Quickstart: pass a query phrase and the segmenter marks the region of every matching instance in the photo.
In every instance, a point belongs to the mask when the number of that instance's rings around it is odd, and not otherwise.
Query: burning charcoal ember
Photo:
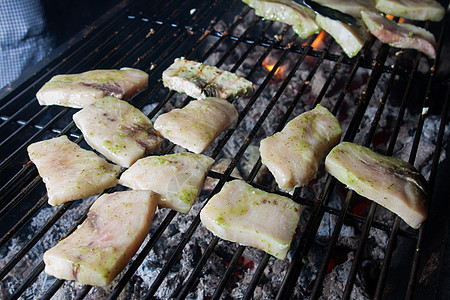
[[[217,194],[213,196],[202,210],[200,216],[202,223],[206,227],[216,235],[224,239],[255,247],[263,250],[280,259],[285,259],[286,255],[289,250],[291,241],[299,220],[302,206],[294,202],[289,198],[265,192],[254,188],[248,184],[241,180],[235,180],[225,184],[221,191]]]
[[[371,33],[375,36],[382,42],[394,47],[408,49],[415,49],[422,52],[431,58],[435,58],[436,54],[436,43],[435,38],[432,33],[420,27],[409,24],[399,24],[375,12],[370,12],[362,11],[362,19]]]
[[[445,13],[445,9],[438,1],[432,0],[388,0],[375,0],[376,4],[376,8],[380,11],[394,16],[401,17],[412,20],[425,21],[427,20],[432,21],[440,21],[444,17]]]
[[[219,98],[208,97],[202,100],[191,101],[187,106],[181,109],[174,109],[167,113],[160,115],[155,122],[155,129],[163,136],[172,142],[185,148],[195,153],[201,153],[206,150],[215,139],[224,131],[235,126],[238,118],[238,113],[233,105],[227,101]]]
[[[148,74],[140,70],[129,68],[123,68],[119,70],[94,70],[78,74],[62,75],[55,76],[48,82],[37,92],[36,96],[40,105],[58,105],[76,108],[82,108],[106,96],[112,96],[116,98],[128,100],[132,98],[141,91],[147,88],[148,82]]]
[[[357,145],[352,143],[344,142],[335,147],[326,158],[326,170],[340,181],[359,194],[368,198],[389,209],[400,216],[409,225],[414,228],[418,228],[427,216],[427,185],[426,181],[420,173],[412,166],[408,163],[399,159],[380,155],[365,147]]]
[[[160,156],[152,156],[140,159],[135,163],[121,175],[119,183],[136,190],[150,190],[156,192],[161,196],[158,202],[159,207],[167,207],[183,213],[187,213],[196,199],[202,187],[207,173],[214,161],[214,159],[204,155],[185,152]]]
[[[125,101],[117,99],[113,97],[105,97],[84,108],[73,116],[74,121],[79,129],[81,130],[86,141],[90,146],[104,155],[110,160],[124,167],[129,167],[138,159],[158,148],[163,141],[163,138],[157,134],[153,127],[152,123],[141,111]]]
[[[66,202],[79,199],[97,194],[108,188],[117,185],[117,176],[120,171],[119,167],[108,162],[91,151],[85,150],[75,143],[71,142],[65,135],[60,137],[34,143],[29,146],[27,150],[31,160],[36,166],[47,188],[48,200],[49,204],[56,206]]]
[[[295,33],[300,37],[304,39],[320,31],[320,27],[314,22],[315,13],[312,9],[298,4],[290,0],[243,0],[243,2],[254,8],[256,14],[266,19],[282,22],[291,25]]]
[[[317,175],[319,164],[322,159],[331,148],[339,142],[341,135],[341,128],[337,119],[323,106],[317,105],[315,109],[304,113],[289,122],[282,131],[261,141],[260,149],[262,161],[268,168],[274,176],[280,188],[288,191],[292,190],[296,187],[305,186]]]
[[[213,66],[203,64],[193,61],[187,60],[183,57],[176,59],[168,69],[163,72],[163,80],[164,86],[181,93],[185,93],[195,99],[203,99],[207,97],[217,97],[223,99],[233,99],[242,96],[248,96],[254,93],[253,83],[233,73],[227,71],[223,71]]]

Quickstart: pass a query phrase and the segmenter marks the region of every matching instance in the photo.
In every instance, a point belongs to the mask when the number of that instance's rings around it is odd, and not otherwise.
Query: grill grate
[[[173,1],[123,3],[58,50],[28,78],[0,92],[0,173],[0,220],[0,287],[2,297],[12,299],[38,297],[49,299],[68,289],[78,298],[95,297],[117,298],[123,293],[128,296],[129,282],[135,283],[136,272],[146,264],[150,253],[167,238],[168,230],[179,225],[177,221],[185,216],[188,225],[178,229],[181,234],[175,246],[164,253],[157,273],[142,293],[145,297],[201,298],[198,284],[205,276],[205,269],[225,242],[211,235],[205,236],[201,254],[195,258],[187,275],[176,274],[184,252],[195,243],[194,239],[201,229],[198,209],[232,177],[232,171],[239,167],[253,145],[259,142],[266,127],[270,127],[270,134],[281,130],[292,117],[320,103],[325,103],[335,115],[342,116],[353,104],[352,113],[343,129],[345,141],[358,141],[367,146],[373,146],[382,122],[386,121],[386,103],[401,100],[383,153],[390,155],[398,153],[397,145],[406,126],[405,115],[412,114],[416,122],[410,127],[411,149],[407,149],[410,163],[415,164],[428,118],[437,118],[437,131],[433,133],[434,148],[425,150],[432,159],[428,179],[431,187],[437,186],[439,164],[445,144],[449,98],[448,75],[439,75],[441,63],[437,60],[432,67],[419,53],[410,50],[395,56],[395,50],[372,40],[354,59],[348,59],[327,35],[318,48],[319,36],[301,41],[288,26],[256,17],[253,11],[239,1]],[[224,173],[211,171],[207,177],[219,181],[189,215],[183,216],[173,211],[160,210],[161,217],[155,223],[147,240],[108,292],[86,286],[78,289],[63,280],[50,280],[43,271],[42,253],[59,239],[71,233],[85,218],[93,199],[66,203],[56,208],[49,207],[44,186],[33,164],[28,163],[26,147],[33,142],[64,134],[83,147],[88,147],[71,119],[76,110],[59,107],[40,107],[35,98],[36,91],[54,75],[103,68],[135,67],[149,72],[149,89],[133,99],[132,104],[141,109],[153,120],[161,113],[187,104],[190,100],[162,87],[161,73],[179,56],[209,63],[242,75],[256,83],[256,92],[251,98],[235,100],[239,115],[237,127],[224,133],[207,154],[216,159],[226,156],[232,159]],[[270,275],[279,278],[273,295],[280,300],[292,297],[318,298],[322,294],[331,259],[339,244],[343,227],[349,223],[359,226],[353,260],[342,290],[342,298],[351,299],[372,230],[379,230],[389,235],[375,286],[366,294],[377,299],[402,297],[411,298],[435,293],[439,269],[424,275],[432,250],[427,249],[428,242],[435,238],[436,223],[429,220],[418,231],[406,228],[397,216],[385,222],[376,219],[378,205],[372,203],[364,215],[355,214],[350,208],[358,198],[351,192],[345,192],[340,208],[331,204],[332,198],[342,192],[342,186],[329,176],[323,175],[316,185],[317,196],[311,196],[310,188],[296,189],[292,196],[279,191],[273,182],[261,183],[258,179],[263,169],[259,157],[251,166],[244,180],[260,188],[287,196],[304,205],[303,228],[294,239],[291,255],[283,265],[281,273]],[[244,246],[228,247],[228,261],[217,283],[204,298],[233,298],[231,283],[241,259],[248,249]],[[275,262],[269,255],[260,253],[254,271],[247,272],[242,297],[249,300],[266,285],[268,271]],[[326,216],[335,216],[335,222],[311,281],[305,284],[298,277],[310,266],[308,258],[318,241],[318,232]],[[391,265],[401,252],[413,264],[402,271],[410,274],[407,282],[399,282]],[[432,28],[438,33],[439,57],[444,43],[447,24],[445,20]],[[175,274],[179,282],[161,296],[162,284]],[[430,216],[436,214],[435,207],[442,208],[441,198],[433,197]],[[338,87],[337,96],[330,100],[328,96],[332,87]],[[319,89],[311,101],[306,100],[316,85]],[[173,152],[176,146],[168,143],[163,153]],[[361,130],[368,117],[370,121],[367,134]],[[419,104],[413,102],[416,89],[420,90]],[[319,73],[325,74],[322,84],[316,84]],[[264,68],[270,58],[273,66],[269,71]],[[442,89],[448,94],[443,102],[440,98]],[[397,285],[393,292],[387,288],[387,283]],[[444,217],[447,212],[441,211],[436,217]],[[368,79],[361,79],[361,73],[368,74]],[[361,89],[353,87],[361,81]],[[423,280],[425,275],[434,280]],[[375,97],[381,93],[379,103]]]

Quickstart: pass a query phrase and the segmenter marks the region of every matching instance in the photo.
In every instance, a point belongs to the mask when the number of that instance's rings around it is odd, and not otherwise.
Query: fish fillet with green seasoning
[[[72,142],[65,136],[55,138],[34,143],[29,146],[27,150],[31,160],[36,166],[46,186],[49,204],[56,206],[66,202],[98,194],[105,189],[116,185],[118,180],[117,177],[120,171],[120,167],[109,163],[104,159],[93,152],[83,149],[77,144]]]
[[[304,186],[308,184],[310,180],[314,179],[318,171],[320,160],[339,142],[341,135],[341,128],[337,119],[324,106],[318,105],[313,110],[303,113],[292,120],[285,126],[283,130],[261,141],[260,146],[260,151],[262,163],[267,166],[281,189],[289,191],[297,187]]]
[[[201,211],[200,216],[202,224],[215,235],[223,239],[245,245],[254,247],[262,250],[280,259],[285,259],[299,221],[302,207],[289,198],[257,189],[241,180],[234,180],[225,184],[220,192],[213,196]]]
[[[438,2],[434,0],[375,0],[376,4],[376,8],[380,11],[394,16],[401,17],[412,20],[425,21],[438,21],[442,20],[445,15],[445,8]]]
[[[163,136],[172,142],[185,148],[194,153],[201,153],[208,148],[211,143],[224,131],[235,126],[238,119],[238,113],[234,106],[230,102],[219,98],[209,97],[204,99],[191,101],[188,105],[181,109],[174,109],[167,113],[160,115],[155,121],[154,125],[156,130]]]
[[[326,158],[325,166],[327,171],[345,185],[359,194],[385,207],[393,212],[403,219],[407,224],[414,228],[418,228],[423,221],[427,218],[427,201],[428,197],[426,180],[411,164],[399,159],[378,154],[368,148],[348,142],[344,142],[333,148]]]
[[[110,96],[121,99],[129,100],[141,91],[147,88],[148,84],[148,74],[141,70],[129,68],[123,68],[119,70],[93,70],[78,74],[57,75],[52,78],[37,92],[36,96],[40,105],[57,105],[78,108],[82,108],[103,97]]]
[[[181,93],[184,93],[195,99],[202,99],[208,97],[216,97],[224,99],[233,99],[242,96],[248,96],[254,93],[253,83],[231,72],[221,70],[216,67],[185,59],[184,57],[174,59],[174,63],[165,70],[162,75],[164,86]]]
[[[320,28],[315,21],[315,12],[311,9],[296,3],[290,0],[241,0],[255,10],[256,15],[260,16],[266,19],[282,22],[292,26],[293,31],[301,38],[305,39],[314,34],[319,32]]]
[[[44,253],[45,273],[58,278],[68,280],[74,280],[80,283],[96,286],[106,286],[124,269],[128,262],[137,251],[149,232],[150,227],[156,208],[158,195],[150,191],[126,191],[106,194],[98,198],[89,210],[86,220],[70,235],[62,240],[56,245]]]
[[[105,97],[84,108],[72,116],[77,126],[83,133],[84,138],[89,145],[112,161],[124,167],[129,167],[138,159],[158,148],[163,141],[162,137],[158,135],[148,117],[144,115],[141,111],[125,101],[117,99],[113,97]]]
[[[394,47],[401,48],[407,48],[419,50],[431,58],[436,58],[436,45],[435,38],[432,33],[420,27],[415,26],[411,24],[397,23],[383,16],[379,13],[365,11],[361,11],[362,18],[371,33],[375,36],[382,42]]]
[[[183,213],[188,213],[202,188],[206,175],[215,160],[205,155],[185,152],[160,156],[151,156],[140,159],[121,175],[119,183],[136,190],[151,190],[161,195],[159,206],[163,207],[167,207]]]

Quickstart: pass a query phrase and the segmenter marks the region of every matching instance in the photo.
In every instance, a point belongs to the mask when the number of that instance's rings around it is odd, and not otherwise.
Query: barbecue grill
[[[437,60],[430,60],[414,50],[399,51],[372,39],[355,58],[349,59],[326,33],[302,41],[287,25],[262,19],[241,1],[179,1],[123,2],[61,47],[11,86],[0,91],[0,141],[1,169],[0,187],[0,289],[2,298],[119,298],[186,298],[193,299],[268,298],[322,298],[428,299],[437,296],[445,250],[443,242],[447,233],[449,212],[445,194],[446,137],[449,129],[447,118],[449,101],[449,70],[444,70],[448,59],[443,53],[446,41],[447,19],[437,24],[421,23],[436,35],[438,47]],[[44,251],[75,230],[83,220],[96,196],[53,207],[48,206],[44,184],[26,153],[27,145],[62,134],[89,150],[72,119],[75,109],[54,106],[40,107],[34,95],[53,75],[82,72],[93,69],[129,67],[139,68],[149,73],[149,88],[130,101],[154,121],[159,114],[187,104],[191,98],[169,91],[161,85],[161,74],[176,58],[182,56],[234,72],[254,82],[256,91],[253,96],[234,100],[239,116],[237,127],[222,134],[206,153],[216,160],[224,159],[226,168],[209,172],[207,185],[190,213],[185,215],[166,209],[158,210],[148,237],[126,268],[110,286],[103,289],[59,280],[46,275],[42,258]],[[410,229],[395,215],[349,191],[320,169],[318,178],[307,187],[296,189],[292,195],[280,191],[262,164],[255,148],[261,139],[278,131],[293,117],[319,103],[330,109],[341,121],[344,141],[354,141],[388,155],[398,156],[415,165],[427,178],[430,188],[429,219],[417,230]],[[221,240],[210,233],[200,224],[199,211],[209,198],[220,190],[224,183],[237,177],[237,169],[244,180],[259,188],[286,196],[303,205],[302,217],[287,260],[280,261],[261,251]],[[182,150],[167,142],[161,154]],[[376,248],[379,252],[376,264],[370,263],[375,254],[367,254]],[[104,192],[123,189],[119,186]]]

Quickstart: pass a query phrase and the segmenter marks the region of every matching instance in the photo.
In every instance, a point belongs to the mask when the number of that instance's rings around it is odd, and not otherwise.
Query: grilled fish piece
[[[197,197],[203,185],[206,175],[214,161],[214,159],[204,155],[185,152],[185,153],[170,154],[161,156],[152,156],[140,159],[121,175],[119,183],[136,190],[151,190],[161,195],[159,203],[159,207],[167,207],[183,213],[188,213]]]
[[[361,50],[365,43],[369,40],[370,36],[367,32],[367,29],[365,25],[362,21],[358,19],[358,26],[352,26],[343,23],[320,15],[316,15],[315,22],[335,39],[335,40],[341,47],[347,56],[350,58],[354,56]]]
[[[375,7],[375,0],[314,0],[316,2],[350,15],[357,18],[361,18],[361,10],[372,11],[377,11]]]
[[[315,21],[315,12],[309,8],[298,4],[290,0],[241,0],[246,4],[255,9],[255,14],[269,20],[272,20],[282,22],[292,26],[293,31],[301,38],[305,39],[314,34],[319,32],[320,28]]]
[[[167,113],[160,115],[155,121],[154,125],[156,130],[163,136],[172,142],[185,148],[194,153],[201,153],[224,131],[235,126],[238,118],[238,113],[233,105],[227,101],[219,98],[210,97],[200,100],[191,101],[188,105],[181,109],[174,109]]]
[[[76,108],[82,108],[92,103],[97,100],[107,96],[113,96],[120,99],[129,100],[141,91],[147,88],[148,82],[148,74],[140,70],[129,68],[123,68],[119,70],[93,70],[78,74],[61,75],[57,75],[52,78],[37,92],[36,96],[40,105],[58,105]]]
[[[75,143],[71,142],[65,135],[60,137],[34,143],[30,145],[27,150],[31,160],[36,166],[46,186],[48,195],[48,200],[49,204],[56,206],[69,201],[95,195],[101,192],[105,189],[116,185],[118,180],[117,177],[121,167],[109,163],[91,151],[85,150]]]
[[[359,194],[385,207],[393,212],[403,219],[407,224],[414,228],[418,228],[421,223],[427,218],[427,184],[425,179],[413,166],[406,162],[399,159],[378,154],[365,147],[348,142],[344,142],[333,148],[326,158],[325,166],[327,171],[345,185]]]
[[[280,259],[285,259],[298,223],[300,218],[301,210],[301,205],[286,197],[266,192],[255,188],[241,180],[234,180],[225,184],[221,191],[212,197],[199,214],[203,225],[214,234],[223,239],[254,247],[262,250]]]
[[[60,279],[73,280],[85,284],[97,286],[106,286],[122,271],[137,251],[147,235],[155,212],[158,196],[150,191],[126,191],[103,195],[96,200],[88,212],[87,218],[72,234],[44,253],[45,272]]]
[[[379,13],[362,11],[362,19],[367,26],[370,32],[382,42],[387,44],[393,47],[419,50],[431,58],[436,58],[436,45],[435,38],[432,33],[422,28],[409,24],[399,24],[391,20],[386,18]]]
[[[425,21],[438,21],[442,20],[445,14],[445,8],[438,2],[434,0],[375,0],[376,4],[376,8],[380,11],[394,16],[401,17],[412,20]]]
[[[163,139],[154,129],[151,121],[139,110],[127,102],[113,97],[105,97],[84,108],[73,115],[73,119],[79,129],[81,130],[86,141],[90,146],[104,155],[110,160],[124,167],[129,167],[138,159],[158,148]]]
[[[313,110],[304,113],[298,116],[289,122],[282,131],[261,141],[260,146],[260,151],[262,163],[267,166],[281,189],[289,191],[297,187],[304,186],[316,176],[321,159],[339,142],[341,135],[341,128],[337,119],[323,106],[318,105]]]
[[[197,99],[202,99],[208,97],[216,97],[224,99],[233,99],[239,96],[248,96],[254,93],[253,83],[231,72],[221,70],[213,66],[203,64],[193,61],[187,60],[183,57],[174,60],[174,63],[167,69],[162,74],[164,86],[181,93],[185,93],[191,97]]]

